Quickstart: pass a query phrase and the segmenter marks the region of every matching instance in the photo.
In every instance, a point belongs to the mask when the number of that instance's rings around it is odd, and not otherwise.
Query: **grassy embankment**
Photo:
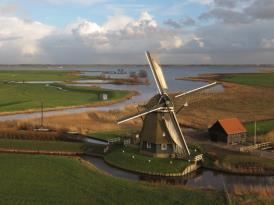
[[[57,204],[79,204],[83,205],[88,204],[177,204],[225,204],[223,193],[215,191],[206,191],[160,185],[152,185],[145,183],[134,182],[116,178],[103,174],[96,169],[80,161],[76,158],[39,155],[5,154],[0,154],[0,179],[1,183],[0,190],[0,204],[26,204],[30,205]]]
[[[179,173],[183,171],[185,167],[192,164],[188,162],[183,160],[177,159],[171,159],[165,158],[165,159],[149,157],[139,153],[139,149],[135,148],[125,147],[115,147],[110,153],[106,155],[104,159],[109,163],[113,165],[127,170],[140,172],[144,172],[167,173]]]
[[[83,152],[85,147],[84,143],[79,142],[75,142],[55,141],[47,141],[31,140],[27,140],[7,139],[0,139],[0,148],[8,149],[23,150],[43,151],[54,151],[79,152]]]
[[[12,112],[25,111],[40,110],[42,100],[45,108],[56,108],[78,106],[91,105],[95,105],[99,103],[108,103],[119,100],[124,98],[131,93],[127,91],[118,91],[105,89],[81,87],[67,86],[60,84],[21,84],[11,83],[13,84],[0,83],[0,96],[1,94],[0,112]],[[103,102],[100,100],[99,93],[108,93],[108,100]]]
[[[239,174],[239,173],[246,174],[272,174],[273,176],[274,170],[274,158],[270,156],[268,157],[259,156],[255,155],[251,155],[247,153],[243,153],[229,150],[214,146],[214,145],[205,144],[201,146],[206,157],[205,166],[207,167],[234,173]]]
[[[39,155],[5,154],[0,154],[0,178],[2,186],[0,188],[1,197],[0,204],[33,204],[37,205],[50,204],[82,204],[151,204],[155,203],[160,204],[208,204],[212,205],[225,204],[225,200],[222,192],[214,191],[208,191],[163,185],[155,185],[144,183],[136,182],[115,178],[105,175],[93,167],[84,163],[76,158]],[[230,195],[235,205],[244,203],[261,204],[271,204],[271,199],[261,199],[255,196],[246,195],[242,196]]]

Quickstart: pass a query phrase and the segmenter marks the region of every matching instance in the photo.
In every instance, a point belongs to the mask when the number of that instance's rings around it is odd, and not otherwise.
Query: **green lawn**
[[[30,109],[39,109],[43,100],[45,108],[50,108],[71,106],[90,105],[96,102],[100,102],[99,93],[107,93],[109,100],[116,100],[124,97],[130,92],[126,91],[118,91],[95,88],[81,87],[67,86],[60,84],[32,84],[0,83],[0,112],[22,111]]]
[[[188,188],[160,185],[150,185],[146,183],[135,182],[112,177],[108,175],[104,175],[95,169],[85,165],[76,158],[55,156],[37,155],[9,154],[0,153],[0,179],[1,183],[0,190],[0,204],[11,205],[45,205],[49,204],[54,205],[86,205],[95,204],[106,205],[110,204],[115,205],[127,204],[131,205],[154,204],[187,204],[192,205],[196,204],[211,205],[225,204],[223,193],[214,191],[192,190]]]
[[[136,129],[119,129],[121,130],[104,131],[97,132],[91,133],[88,136],[102,140],[108,141],[107,140],[120,137],[121,138],[125,138],[134,136],[137,132]]]
[[[14,149],[27,150],[31,150],[56,151],[60,151],[79,152],[83,152],[85,147],[84,143],[78,142],[74,142],[54,141],[48,141],[30,140],[26,140],[6,139],[0,139],[0,148]]]
[[[177,173],[182,172],[187,165],[191,165],[187,161],[178,159],[171,159],[165,158],[167,159],[155,158],[151,157],[140,154],[138,149],[127,147],[126,148],[116,147],[110,153],[105,156],[105,160],[110,163],[117,166],[128,170],[137,171],[155,172],[162,173]],[[172,164],[169,162],[172,161]]]
[[[224,74],[226,75],[221,76],[221,80],[234,83],[242,84],[259,86],[272,87],[274,86],[274,73],[251,73],[249,74],[228,74],[230,75]]]
[[[257,126],[256,124],[257,130],[256,128],[257,132],[257,135],[263,135],[269,132],[274,129],[274,120],[266,120],[264,121],[258,121],[256,122]],[[255,126],[254,122],[248,122],[250,123],[246,123],[245,126],[248,132],[248,136],[254,136],[254,126]]]
[[[14,70],[10,71],[0,71],[0,81],[69,81],[73,80],[88,79],[93,78],[95,77],[89,76],[82,76],[81,77],[80,72],[74,71],[62,71],[42,70]]]

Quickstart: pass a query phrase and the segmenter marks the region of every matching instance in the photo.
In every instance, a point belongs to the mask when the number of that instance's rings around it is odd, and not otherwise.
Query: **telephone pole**
[[[257,124],[255,119],[254,124],[254,144],[257,144]]]
[[[43,100],[41,103],[41,123],[40,128],[43,128],[43,119],[44,121],[43,117],[44,119],[43,113],[43,109],[44,105],[43,104]]]

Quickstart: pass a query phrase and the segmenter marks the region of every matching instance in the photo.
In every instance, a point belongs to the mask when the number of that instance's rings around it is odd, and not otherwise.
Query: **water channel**
[[[230,174],[217,171],[210,170],[202,168],[195,172],[185,176],[181,177],[154,177],[137,174],[130,172],[125,171],[111,166],[105,163],[103,159],[101,158],[89,156],[85,156],[84,159],[88,161],[94,165],[99,169],[113,176],[131,180],[138,181],[144,181],[162,183],[182,186],[186,186],[198,188],[215,189],[220,190],[224,189],[224,183],[229,191],[236,185],[245,185],[252,186],[259,185],[263,186],[272,185],[273,187],[274,181],[274,176],[258,176],[242,175]]]
[[[223,189],[225,183],[229,190],[235,185],[274,185],[274,176],[248,176],[229,174],[210,170],[202,169],[194,173],[184,177],[166,178],[157,179],[128,172],[112,167],[106,164],[102,158],[86,156],[83,158],[93,164],[98,168],[114,176],[136,181],[142,180],[147,181],[163,181],[166,183],[195,187],[219,189]],[[113,73],[113,70],[122,69],[118,66],[93,66],[95,67],[81,68],[72,68],[60,69],[62,70],[81,71],[83,75],[90,75],[90,76],[103,74],[112,78],[125,77],[131,72],[138,72],[145,69],[148,73],[149,85],[117,85],[95,80],[81,81],[75,82],[80,84],[75,84],[78,86],[96,86],[109,89],[132,90],[137,91],[141,94],[123,102],[111,105],[96,107],[91,107],[71,108],[54,111],[46,111],[43,116],[61,115],[65,114],[85,112],[95,110],[100,110],[105,111],[113,109],[120,109],[129,104],[135,104],[145,102],[152,96],[158,92],[149,69],[148,66],[129,66],[124,69],[128,74],[118,74]],[[169,87],[169,91],[173,92],[178,91],[184,91],[204,85],[206,83],[193,81],[175,80],[176,77],[196,76],[200,74],[211,73],[242,73],[259,72],[263,69],[259,67],[249,67],[245,66],[241,67],[217,66],[192,66],[188,67],[184,66],[164,66],[163,69]],[[0,116],[0,121],[4,121],[21,119],[36,118],[40,117],[40,112],[35,112],[33,113],[13,114]],[[27,83],[51,83],[50,81],[42,82],[44,81],[36,81]],[[91,143],[97,143],[94,141],[88,141]],[[33,67],[32,70],[36,70]]]

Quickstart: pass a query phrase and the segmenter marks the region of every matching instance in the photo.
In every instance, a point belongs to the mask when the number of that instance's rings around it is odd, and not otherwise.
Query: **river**
[[[268,186],[273,186],[274,182],[274,176],[259,176],[239,175],[231,174],[215,171],[210,170],[202,168],[195,172],[185,176],[181,177],[154,177],[141,175],[125,171],[119,169],[106,164],[102,158],[87,156],[82,158],[88,161],[94,165],[100,170],[102,170],[107,173],[113,176],[131,180],[138,181],[144,181],[162,183],[183,186],[187,186],[191,187],[200,188],[213,189],[222,190],[225,184],[228,190],[232,190],[234,185],[244,185],[253,186],[258,185],[265,186],[270,185]]]
[[[93,66],[95,67],[81,68],[72,68],[58,69],[58,70],[81,71],[83,75],[87,75],[91,76],[103,74],[112,78],[126,77],[132,72],[138,73],[141,70],[146,70],[150,84],[146,85],[128,85],[106,84],[102,84],[102,81],[93,81],[93,83],[90,81],[79,81],[85,84],[76,84],[83,86],[98,86],[104,88],[118,90],[126,90],[137,91],[141,94],[130,99],[116,104],[111,105],[95,107],[67,108],[62,110],[52,111],[47,111],[44,113],[44,117],[56,115],[60,115],[72,113],[78,113],[96,110],[100,110],[105,111],[113,109],[120,109],[129,104],[135,104],[142,103],[146,101],[151,97],[157,93],[157,88],[154,82],[152,75],[148,66]],[[240,67],[218,66],[189,66],[191,67],[183,66],[163,66],[163,70],[170,92],[184,91],[196,88],[207,84],[203,82],[180,80],[175,80],[176,77],[183,77],[196,76],[200,74],[211,73],[238,73],[259,72],[263,69],[259,67],[250,67],[244,66]],[[31,113],[17,114],[12,114],[0,116],[0,121],[16,120],[21,119],[36,118],[40,117],[40,112],[35,112]],[[122,68],[123,67],[126,74],[112,74]],[[30,83],[48,83],[51,81],[33,81]],[[26,69],[19,67],[15,69]],[[35,70],[35,68],[28,68],[32,70]]]
[[[122,108],[126,105],[140,103],[147,101],[150,97],[157,93],[157,89],[148,66],[126,66],[121,67],[117,66],[92,66],[94,67],[82,68],[75,68],[57,69],[60,70],[82,71],[84,75],[98,75],[105,73],[111,77],[125,77],[131,72],[138,72],[145,69],[148,73],[149,85],[126,85],[102,84],[102,81],[82,81],[82,86],[97,86],[110,89],[131,90],[138,91],[140,95],[119,103],[111,105],[96,107],[71,108],[55,111],[45,111],[44,116],[60,115],[70,113],[77,113],[95,110],[105,110],[118,109]],[[229,174],[203,169],[195,173],[184,177],[160,179],[168,183],[193,187],[211,188],[218,189],[223,189],[224,182],[229,189],[238,184],[245,185],[274,185],[274,176],[266,176],[262,177],[258,176],[246,176]],[[202,82],[179,80],[175,80],[176,77],[185,77],[196,76],[200,74],[211,73],[240,73],[259,72],[263,69],[259,67],[250,67],[244,66],[240,67],[218,66],[163,66],[163,70],[169,87],[169,91],[173,92],[184,91],[204,85],[206,84]],[[117,169],[108,165],[100,158],[86,156],[84,159],[87,160],[93,164],[98,168],[114,176],[132,180],[159,181],[159,179],[139,175]],[[35,112],[33,113],[17,114],[0,116],[0,121],[15,120],[19,119],[34,118],[40,117],[40,112]],[[128,74],[108,74],[123,68]],[[45,83],[45,82],[32,82],[30,83]],[[26,69],[18,67],[17,69]],[[35,68],[30,68],[31,70],[35,70]]]

